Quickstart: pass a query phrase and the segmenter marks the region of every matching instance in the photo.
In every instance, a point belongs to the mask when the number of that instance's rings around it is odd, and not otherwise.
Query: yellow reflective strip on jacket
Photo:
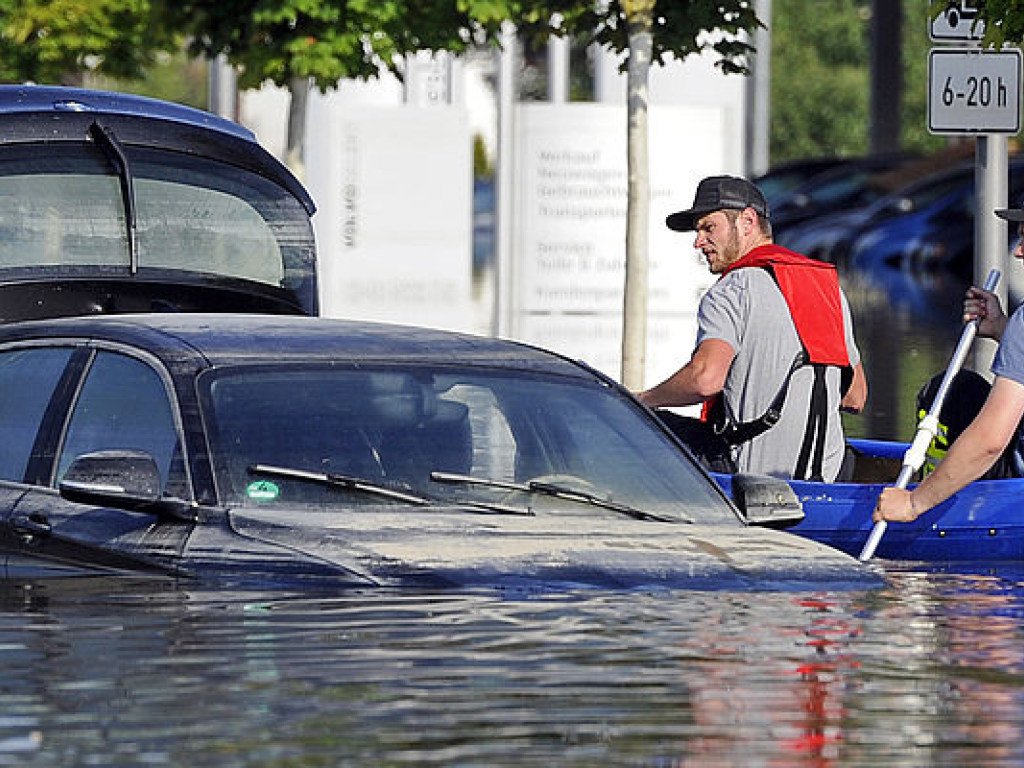
[[[926,457],[922,467],[922,475],[926,476],[935,470],[935,469],[945,456],[949,449],[948,432],[948,427],[940,422],[935,436],[930,443],[926,451]],[[918,410],[918,419],[919,421],[927,415],[927,411],[923,410]]]

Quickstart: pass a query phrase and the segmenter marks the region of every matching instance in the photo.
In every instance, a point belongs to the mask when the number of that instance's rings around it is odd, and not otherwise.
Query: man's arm
[[[985,473],[994,463],[1013,437],[1024,412],[1024,385],[1010,379],[998,377],[979,414],[953,443],[944,459],[938,465],[913,492],[896,488],[886,488],[880,496],[873,517],[876,522],[880,520],[908,522],[949,497]]]
[[[850,385],[840,404],[840,409],[853,414],[860,413],[866,403],[867,395],[867,380],[861,363],[857,363],[853,369],[853,377]]]
[[[690,361],[669,378],[652,388],[638,393],[637,397],[645,404],[652,408],[667,406],[683,406],[699,404],[722,391],[730,367],[735,356],[735,352],[730,344],[720,339],[705,339],[697,348]]]

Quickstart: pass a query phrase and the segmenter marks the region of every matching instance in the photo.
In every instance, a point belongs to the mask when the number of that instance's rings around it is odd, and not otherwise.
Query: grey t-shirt
[[[802,347],[783,295],[769,272],[761,268],[741,268],[728,273],[716,282],[703,297],[699,305],[697,345],[707,339],[719,339],[729,344],[736,353],[725,383],[724,399],[727,412],[736,423],[759,418],[769,407]],[[761,435],[736,447],[734,453],[738,470],[789,478],[793,476],[807,425],[813,370],[809,366],[798,369],[792,377],[779,422]],[[828,399],[828,416],[822,476],[827,482],[836,479],[842,462],[845,444],[839,412],[841,397],[841,370],[830,366],[826,371]],[[843,294],[842,301],[847,348],[852,366],[861,361],[853,336],[852,323],[846,298]]]
[[[997,376],[1009,379],[1024,385],[1024,305],[1013,312],[1002,335],[991,370]],[[1018,477],[1024,476],[1024,430],[1018,429],[1015,448],[1011,459],[1013,474]]]
[[[993,373],[998,376],[1010,379],[1024,386],[1024,306],[1021,306],[1011,315],[1000,341],[992,367]]]

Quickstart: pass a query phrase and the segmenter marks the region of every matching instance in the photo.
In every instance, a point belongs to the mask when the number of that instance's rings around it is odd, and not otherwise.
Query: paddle
[[[952,381],[962,366],[977,329],[978,319],[974,319],[966,324],[927,415],[919,423],[913,441],[904,455],[901,469],[894,486],[898,488],[905,489],[912,475],[920,468],[926,457],[927,448],[938,432],[938,417]],[[860,562],[866,562],[871,559],[888,523],[883,520],[875,523],[869,536],[859,556]],[[993,291],[997,285],[1000,277],[1000,270],[992,269],[989,273],[984,286],[985,291]]]

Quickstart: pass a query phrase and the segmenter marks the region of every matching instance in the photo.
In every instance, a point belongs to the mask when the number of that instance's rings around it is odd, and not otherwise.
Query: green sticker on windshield
[[[246,489],[246,493],[249,498],[258,501],[272,501],[277,499],[280,493],[279,487],[274,482],[267,480],[258,480],[249,484]]]

